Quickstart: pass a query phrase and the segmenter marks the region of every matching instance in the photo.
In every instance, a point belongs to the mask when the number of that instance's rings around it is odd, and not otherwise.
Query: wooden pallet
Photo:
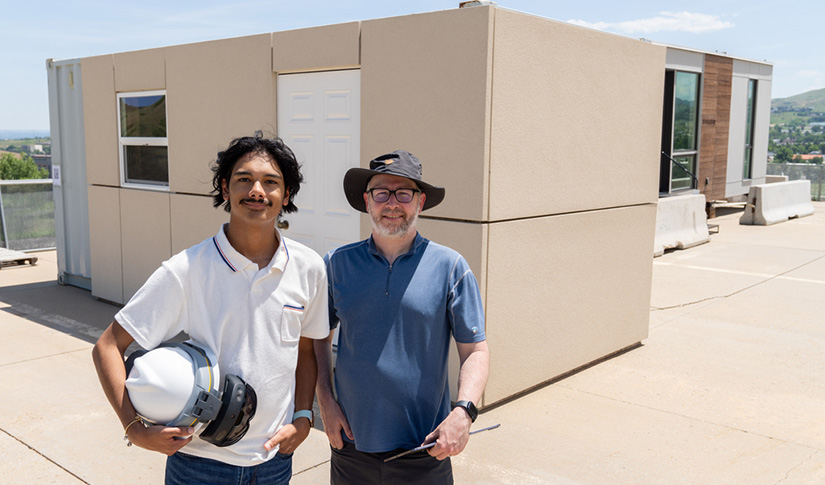
[[[0,269],[10,266],[17,266],[27,264],[34,265],[38,258],[35,256],[19,251],[11,250],[4,248],[0,248]]]

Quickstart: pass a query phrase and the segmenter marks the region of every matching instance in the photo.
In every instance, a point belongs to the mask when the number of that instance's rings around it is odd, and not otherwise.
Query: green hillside
[[[790,97],[773,99],[771,102],[771,124],[788,124],[794,119],[804,121],[806,124],[812,121],[825,121],[825,88],[814,90]]]
[[[814,111],[825,112],[825,88],[821,89],[810,91],[797,95],[785,98],[781,98],[773,99],[771,103],[772,108],[788,107],[798,109],[808,107],[812,108]]]

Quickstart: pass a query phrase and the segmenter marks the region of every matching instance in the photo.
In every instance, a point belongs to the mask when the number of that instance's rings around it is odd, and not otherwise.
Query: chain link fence
[[[0,180],[0,246],[8,249],[21,251],[41,249],[52,249],[56,248],[53,187],[51,178],[44,180]]]
[[[825,188],[823,188],[823,182],[825,182],[825,164],[785,163],[767,163],[767,175],[787,175],[789,181],[798,180],[811,180],[811,199],[817,201],[821,201]]]

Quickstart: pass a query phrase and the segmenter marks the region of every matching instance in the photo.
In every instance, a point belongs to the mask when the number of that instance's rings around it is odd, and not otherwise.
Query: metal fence
[[[0,180],[0,247],[15,250],[53,249],[56,247],[53,187],[51,179],[37,179],[33,180]]]
[[[789,163],[767,163],[767,175],[787,175],[789,181],[798,180],[811,180],[811,199],[817,201],[821,201],[825,188],[823,184],[825,181],[825,165],[821,164]]]

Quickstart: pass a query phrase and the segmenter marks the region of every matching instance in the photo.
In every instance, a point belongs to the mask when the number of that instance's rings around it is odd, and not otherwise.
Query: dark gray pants
[[[384,459],[406,450],[398,450],[380,453],[367,453],[356,450],[355,445],[345,441],[342,450],[331,448],[330,483],[334,485],[364,485],[373,484],[378,485],[401,484],[453,485],[453,480],[451,463],[449,458],[439,461],[428,454],[426,450],[410,454],[384,464]]]

